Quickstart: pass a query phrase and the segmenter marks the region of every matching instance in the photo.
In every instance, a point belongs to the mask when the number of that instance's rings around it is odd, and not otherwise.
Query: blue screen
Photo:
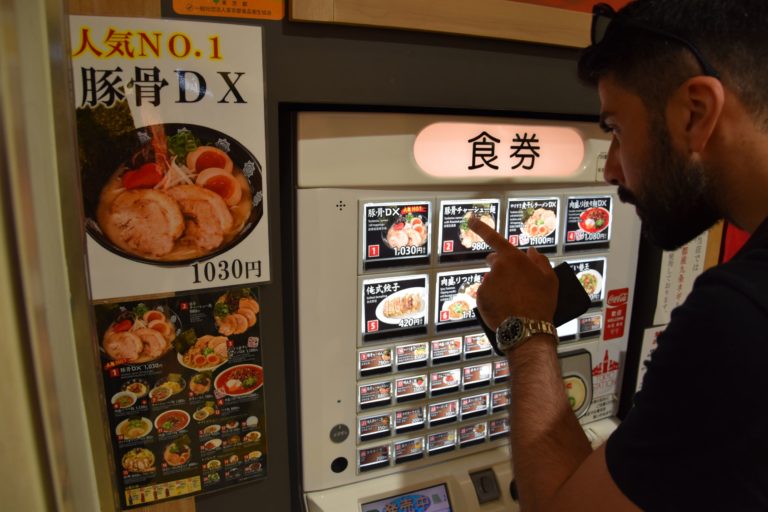
[[[362,512],[452,512],[446,484],[439,485],[394,496],[374,502],[370,502],[362,505]]]

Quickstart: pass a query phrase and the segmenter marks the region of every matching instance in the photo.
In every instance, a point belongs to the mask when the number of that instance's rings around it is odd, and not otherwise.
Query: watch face
[[[517,318],[510,318],[503,323],[499,330],[498,339],[499,342],[505,345],[511,345],[519,340],[523,331],[523,325],[521,320]]]
[[[521,319],[515,318],[509,325],[510,341],[517,341],[521,337],[523,329],[523,325]]]

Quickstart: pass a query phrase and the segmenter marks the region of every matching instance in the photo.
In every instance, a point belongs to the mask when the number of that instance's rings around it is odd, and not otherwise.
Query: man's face
[[[714,186],[704,166],[698,161],[689,157],[673,146],[672,138],[662,114],[652,115],[637,96],[622,88],[610,79],[602,79],[599,86],[600,95],[603,107],[601,116],[602,123],[614,134],[605,171],[605,180],[618,186],[618,195],[622,201],[635,205],[637,213],[643,222],[643,232],[649,240],[663,249],[670,250],[679,247],[713,225],[721,216],[715,200],[716,196]]]

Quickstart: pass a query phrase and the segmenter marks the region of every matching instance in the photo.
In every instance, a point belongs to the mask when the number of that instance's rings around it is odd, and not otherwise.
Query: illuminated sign
[[[572,128],[538,125],[515,125],[448,122],[438,122],[425,127],[417,136],[414,143],[414,157],[419,167],[428,174],[443,178],[488,177],[520,177],[525,176],[565,178],[579,173],[585,154],[584,142],[578,131]]]

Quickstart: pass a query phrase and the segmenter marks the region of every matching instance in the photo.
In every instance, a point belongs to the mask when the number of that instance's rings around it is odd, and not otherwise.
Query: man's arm
[[[512,399],[510,411],[512,459],[522,510],[527,511],[609,511],[638,510],[621,492],[613,481],[607,469],[603,447],[593,451],[583,430],[572,410],[566,396],[555,346],[550,337],[537,335],[509,353]]]
[[[621,492],[612,480],[606,466],[604,449],[593,451],[567,399],[558,360],[556,346],[550,336],[536,335],[508,353],[512,399],[510,413],[512,460],[522,508],[525,512],[549,510],[555,511],[638,510]],[[556,306],[557,279],[546,257],[531,249],[525,254],[509,244],[493,228],[472,219],[469,226],[496,251],[488,257],[490,269],[478,291],[477,304],[484,321],[494,330],[506,317],[514,315],[539,320],[552,320]]]

